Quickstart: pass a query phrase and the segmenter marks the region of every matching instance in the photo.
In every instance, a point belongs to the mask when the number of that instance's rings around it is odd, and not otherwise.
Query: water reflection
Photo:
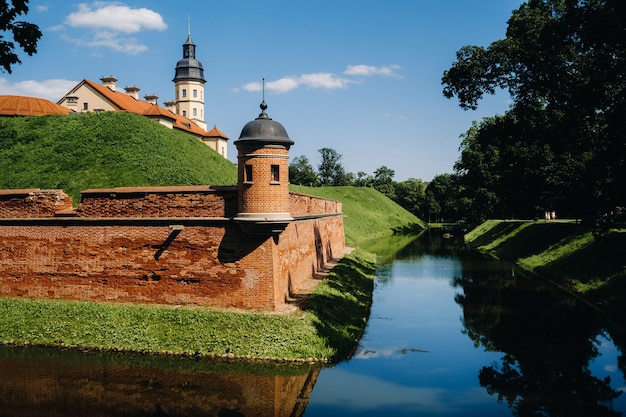
[[[400,236],[370,243],[380,254],[370,319],[353,358],[328,368],[198,360],[191,358],[165,358],[137,355],[94,354],[33,348],[21,349],[0,346],[0,416],[10,416],[223,416],[416,416],[540,416],[544,417],[579,416],[617,416],[626,409],[626,400],[621,393],[626,385],[618,368],[618,351],[603,330],[617,328],[591,306],[550,285],[526,279],[508,264],[478,257],[464,250],[461,236],[446,236],[432,232],[418,237]]]
[[[9,417],[26,416],[255,416],[302,416],[310,394],[320,369],[304,366],[280,366],[220,362],[182,358],[159,358],[137,355],[87,354],[69,351],[62,352],[40,348],[21,349],[0,347],[0,415]]]
[[[589,363],[598,356],[598,337],[602,332],[602,322],[596,309],[550,285],[530,280],[520,276],[509,266],[501,263],[498,269],[487,269],[480,266],[481,260],[465,258],[463,262],[463,275],[454,279],[454,285],[464,291],[456,296],[456,300],[463,309],[463,323],[466,333],[476,345],[488,351],[505,352],[500,361],[482,368],[478,376],[480,385],[486,388],[488,393],[508,404],[515,416],[616,416],[622,414],[613,410],[612,403],[622,393],[610,387],[610,378],[599,378],[591,374]]]
[[[478,257],[465,249],[459,237],[427,233],[402,247],[395,238],[387,247],[396,249],[395,254],[386,251],[380,256],[370,320],[355,356],[351,360],[320,373],[305,416],[310,417],[331,415],[458,416],[618,416],[626,409],[626,402],[623,397],[624,381],[617,368],[619,353],[605,332],[606,318],[588,304],[553,286],[525,278],[511,264]]]

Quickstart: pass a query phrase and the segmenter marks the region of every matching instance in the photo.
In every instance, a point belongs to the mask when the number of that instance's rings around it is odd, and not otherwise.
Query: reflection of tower
[[[238,211],[235,220],[247,234],[258,235],[278,234],[283,231],[293,219],[289,211],[288,162],[290,146],[294,143],[288,136],[284,127],[279,123],[271,119],[265,111],[267,107],[264,99],[260,106],[262,111],[256,119],[247,123],[242,129],[239,139],[234,143],[238,151]]]
[[[176,63],[174,82],[175,83],[176,113],[184,116],[188,118],[206,131],[207,126],[204,120],[204,85],[206,81],[204,78],[202,64],[195,57],[195,45],[191,39],[190,32],[183,46],[183,58]]]

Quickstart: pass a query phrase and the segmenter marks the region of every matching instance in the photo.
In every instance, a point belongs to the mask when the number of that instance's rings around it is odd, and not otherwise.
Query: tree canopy
[[[15,21],[17,17],[28,12],[28,0],[0,0],[0,64],[5,72],[12,73],[12,66],[21,62],[15,50],[15,41],[20,48],[30,56],[37,52],[37,44],[42,35],[42,33],[37,25],[22,21]],[[12,36],[13,41],[5,39],[7,32]]]
[[[484,94],[492,94],[501,89],[508,91],[513,103],[505,115],[491,118],[475,124],[467,132],[461,145],[462,155],[456,166],[468,198],[486,215],[529,214],[534,210],[553,208],[592,220],[612,212],[626,203],[626,140],[626,124],[623,120],[626,108],[626,3],[621,0],[529,0],[512,12],[505,38],[492,43],[488,47],[464,46],[456,53],[456,60],[444,74],[442,80],[444,96],[458,99],[462,109],[475,109]]]

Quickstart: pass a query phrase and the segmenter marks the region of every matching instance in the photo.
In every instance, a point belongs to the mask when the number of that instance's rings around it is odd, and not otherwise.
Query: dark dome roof
[[[274,144],[286,146],[288,148],[295,143],[289,138],[289,137],[283,125],[271,119],[266,113],[267,104],[263,101],[260,106],[262,110],[261,114],[254,120],[247,123],[242,130],[238,140],[234,142],[235,144],[246,141],[253,142],[260,142],[270,144]]]
[[[184,58],[179,60],[175,68],[175,74],[174,81],[181,79],[197,79],[203,81],[205,81],[202,64],[197,60],[193,58]]]
[[[204,77],[202,64],[195,58],[195,45],[192,40],[189,33],[187,39],[183,46],[183,58],[177,62],[175,70],[174,82],[182,79],[192,79],[204,82],[206,81]]]

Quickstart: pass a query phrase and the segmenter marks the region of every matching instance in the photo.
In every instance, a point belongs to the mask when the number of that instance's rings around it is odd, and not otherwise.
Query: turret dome
[[[264,100],[260,106],[262,113],[254,120],[249,122],[243,127],[238,140],[233,143],[235,144],[245,142],[258,142],[262,144],[269,144],[282,145],[288,149],[294,143],[289,137],[283,125],[278,122],[271,119],[265,111],[267,109],[267,105]]]

